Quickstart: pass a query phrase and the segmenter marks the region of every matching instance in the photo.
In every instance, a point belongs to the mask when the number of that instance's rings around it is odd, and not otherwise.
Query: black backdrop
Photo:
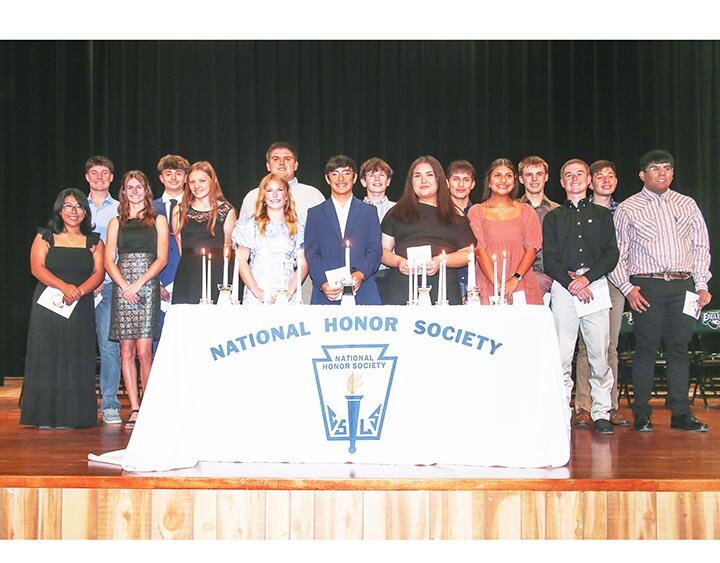
[[[390,196],[399,195],[410,162],[423,153],[437,156],[444,165],[456,157],[471,160],[480,174],[492,159],[505,155],[516,162],[530,153],[543,155],[551,166],[549,196],[561,200],[558,170],[569,157],[615,160],[620,177],[619,200],[640,189],[636,163],[643,152],[658,147],[669,149],[677,159],[674,188],[697,199],[709,224],[712,248],[717,248],[718,182],[720,171],[717,155],[720,126],[720,43],[711,41],[12,41],[0,42],[0,169],[2,173],[0,295],[3,316],[0,325],[0,376],[22,374],[27,325],[34,280],[29,272],[28,251],[37,226],[45,223],[57,192],[69,186],[86,190],[83,163],[92,153],[110,156],[116,167],[113,196],[123,171],[136,167],[149,173],[157,196],[161,191],[154,168],[159,157],[170,152],[214,163],[226,196],[236,205],[264,173],[264,151],[273,140],[289,140],[299,151],[298,178],[327,192],[321,169],[332,154],[347,153],[359,163],[371,156],[382,156],[396,171]],[[711,284],[720,303],[716,279]]]

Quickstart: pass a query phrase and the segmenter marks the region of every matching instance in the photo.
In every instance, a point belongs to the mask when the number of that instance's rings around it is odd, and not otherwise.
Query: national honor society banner
[[[569,460],[569,419],[552,316],[547,308],[539,306],[508,307],[280,306],[179,306],[170,309],[139,417],[122,464],[128,470],[145,471],[194,466],[198,461],[412,464],[450,464],[525,467],[562,466]]]

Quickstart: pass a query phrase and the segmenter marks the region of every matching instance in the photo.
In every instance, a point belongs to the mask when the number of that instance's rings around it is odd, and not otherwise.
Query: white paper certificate
[[[701,310],[698,304],[699,296],[697,293],[686,291],[685,300],[683,309],[683,313],[692,317],[698,320],[700,315]]]
[[[603,277],[591,283],[588,287],[593,295],[593,299],[588,303],[584,303],[574,296],[573,299],[578,317],[583,317],[593,313],[612,308],[612,304],[610,298],[608,282],[606,278]]]
[[[77,300],[70,305],[67,305],[63,300],[63,293],[58,289],[50,287],[47,287],[42,293],[38,299],[37,303],[42,306],[68,319],[71,315],[78,302]]]

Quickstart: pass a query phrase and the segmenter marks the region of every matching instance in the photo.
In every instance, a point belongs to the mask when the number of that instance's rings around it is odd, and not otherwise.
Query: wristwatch
[[[519,281],[521,280],[523,276],[519,273],[518,272],[514,272],[512,275],[512,277],[513,277]]]

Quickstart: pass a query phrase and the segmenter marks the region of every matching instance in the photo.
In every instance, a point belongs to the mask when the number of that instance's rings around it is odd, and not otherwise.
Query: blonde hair
[[[267,225],[270,221],[267,211],[267,207],[264,200],[266,187],[271,181],[275,181],[283,185],[286,191],[287,197],[284,206],[284,221],[288,230],[288,234],[291,238],[296,235],[298,231],[298,218],[295,207],[294,200],[290,192],[290,187],[287,181],[279,175],[272,173],[268,173],[262,180],[258,189],[258,194],[255,205],[255,219],[258,225],[259,233],[264,236]]]

